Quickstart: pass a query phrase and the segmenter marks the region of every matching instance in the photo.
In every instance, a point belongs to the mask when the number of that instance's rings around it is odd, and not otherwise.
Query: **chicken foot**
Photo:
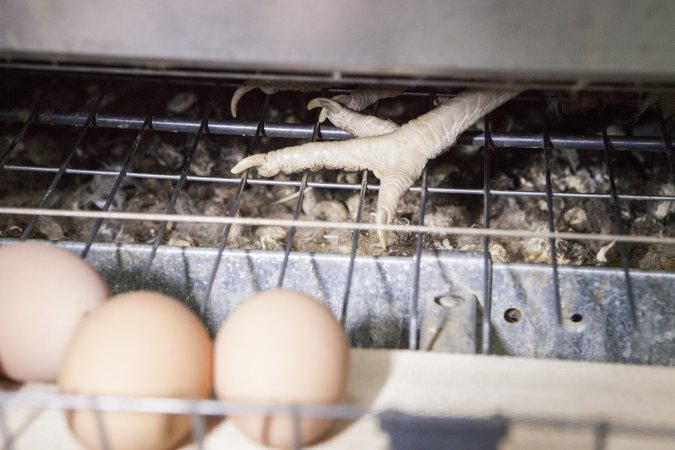
[[[309,107],[322,107],[333,123],[353,133],[357,137],[351,140],[335,142],[313,142],[247,157],[231,169],[234,174],[255,167],[261,176],[273,176],[280,172],[288,174],[305,170],[334,169],[343,169],[349,171],[370,169],[381,182],[376,211],[376,224],[388,224],[392,221],[401,197],[420,176],[428,161],[448,150],[456,141],[459,135],[484,116],[519,94],[522,90],[511,89],[466,90],[449,99],[439,106],[399,127],[391,122],[357,113],[329,99],[315,99],[310,102]],[[377,230],[382,246],[386,248],[386,233],[382,230]]]

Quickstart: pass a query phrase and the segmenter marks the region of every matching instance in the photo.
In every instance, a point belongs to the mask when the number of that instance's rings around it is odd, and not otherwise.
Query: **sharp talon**
[[[385,250],[387,249],[387,235],[386,231],[382,230],[378,230],[378,235],[382,249]]]
[[[335,113],[339,111],[340,105],[336,102],[332,100],[324,98],[315,98],[310,101],[307,105],[307,109],[311,110],[317,108],[322,108],[319,117],[319,122],[322,123],[328,118],[328,111]]]
[[[390,223],[391,218],[387,211],[381,210],[376,212],[376,216],[375,220],[377,225],[385,225]],[[387,249],[387,232],[379,228],[377,231],[380,242],[381,247],[385,250]]]
[[[251,168],[257,168],[265,164],[267,156],[267,154],[257,154],[245,158],[242,160],[231,169],[231,173],[237,174]]]
[[[333,112],[339,111],[341,107],[338,103],[332,100],[325,98],[315,98],[310,101],[307,106],[308,109],[325,108]]]
[[[259,87],[257,84],[246,82],[237,88],[232,97],[230,106],[232,117],[237,118],[237,105],[240,100],[246,93],[251,91]]]

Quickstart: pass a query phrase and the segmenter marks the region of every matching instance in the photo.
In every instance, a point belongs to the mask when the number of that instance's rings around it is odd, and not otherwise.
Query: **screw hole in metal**
[[[520,321],[522,314],[520,310],[516,308],[508,308],[504,313],[504,319],[509,323],[516,323]]]
[[[574,323],[579,323],[583,320],[583,316],[581,314],[575,313],[570,318],[570,320]]]

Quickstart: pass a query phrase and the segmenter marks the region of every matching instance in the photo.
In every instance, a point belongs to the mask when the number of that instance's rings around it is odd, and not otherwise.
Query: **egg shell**
[[[216,395],[222,400],[280,404],[335,404],[342,400],[347,384],[349,365],[349,347],[343,330],[329,309],[308,295],[297,291],[278,289],[259,293],[244,302],[234,310],[222,325],[215,342],[214,382]],[[263,445],[280,448],[294,447],[293,420],[288,417],[240,417],[231,418],[242,432]],[[313,419],[300,419],[300,433],[303,446],[317,441],[331,424],[331,420]]]
[[[191,398],[208,398],[212,388],[212,343],[204,326],[188,308],[170,297],[157,293],[141,291],[117,295],[83,321],[77,330],[66,353],[59,379],[59,389],[61,393],[156,397]],[[187,415],[123,412],[102,412],[101,416],[110,448],[117,450],[167,449],[176,447],[190,430],[191,418]],[[88,411],[71,411],[66,413],[69,426],[80,442],[90,449],[102,448],[94,414]]]
[[[53,382],[57,378],[64,353],[77,325],[83,317],[97,309],[110,294],[107,285],[98,273],[79,257],[54,245],[25,242],[0,247],[0,370],[10,378],[19,381]]]

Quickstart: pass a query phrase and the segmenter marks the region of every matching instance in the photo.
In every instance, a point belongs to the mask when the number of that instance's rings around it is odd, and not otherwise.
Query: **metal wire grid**
[[[373,225],[360,223],[365,192],[378,190],[378,186],[367,184],[367,173],[363,172],[361,185],[317,182],[309,182],[306,171],[301,181],[280,181],[250,178],[246,172],[242,178],[219,178],[188,175],[191,160],[203,133],[250,134],[254,137],[246,154],[252,154],[262,136],[305,137],[311,129],[311,139],[341,139],[347,137],[346,133],[328,126],[283,124],[270,125],[266,119],[270,97],[264,103],[260,117],[252,134],[251,125],[232,120],[216,123],[209,116],[223,83],[219,81],[212,82],[208,106],[201,120],[176,118],[164,119],[152,116],[156,101],[168,82],[164,79],[151,80],[157,84],[157,91],[151,101],[145,117],[105,116],[97,112],[106,92],[117,79],[111,75],[100,81],[105,86],[93,95],[90,110],[86,113],[51,113],[41,111],[41,100],[65,75],[55,75],[36,101],[31,111],[0,111],[0,120],[13,121],[26,117],[19,131],[0,159],[0,170],[55,174],[37,208],[0,208],[0,214],[32,214],[31,220],[21,234],[21,240],[28,239],[39,215],[46,215],[96,218],[96,222],[81,254],[85,259],[105,218],[111,218],[155,220],[161,222],[140,278],[140,287],[144,286],[155,255],[165,233],[168,221],[202,221],[227,224],[219,248],[217,260],[211,272],[206,295],[201,304],[202,314],[206,309],[214,281],[233,223],[274,224],[290,228],[277,285],[282,286],[297,226],[320,226],[314,223],[298,221],[305,190],[309,187],[361,190],[356,224],[329,224],[354,231],[341,320],[347,315],[350,288],[360,229],[372,229]],[[672,138],[666,135],[665,121],[659,110],[662,137],[609,137],[604,129],[602,136],[551,136],[546,125],[541,134],[517,135],[491,133],[489,116],[484,133],[466,133],[459,142],[484,146],[484,185],[482,190],[428,187],[426,169],[419,185],[410,190],[420,193],[420,208],[417,227],[388,226],[392,230],[417,233],[415,252],[411,261],[413,290],[410,301],[409,348],[418,348],[417,325],[417,301],[422,240],[425,233],[436,232],[475,234],[483,236],[485,314],[483,315],[481,351],[489,354],[490,340],[491,259],[488,249],[491,236],[535,236],[547,238],[550,242],[551,264],[557,306],[558,322],[562,321],[555,240],[559,238],[588,239],[618,239],[626,284],[626,291],[632,314],[631,320],[635,326],[635,307],[627,255],[623,245],[624,241],[673,243],[673,238],[654,238],[625,235],[619,214],[619,200],[647,201],[656,200],[675,201],[675,196],[654,196],[617,194],[612,155],[617,151],[661,151],[674,177]],[[611,190],[609,194],[553,192],[550,167],[552,149],[560,147],[569,148],[603,150],[607,164]],[[493,190],[490,186],[490,156],[497,148],[512,146],[543,149],[546,165],[546,189],[542,192]],[[59,167],[37,167],[5,163],[32,124],[41,122],[61,125],[80,126],[77,138]],[[76,149],[90,128],[108,126],[137,128],[138,132],[119,171],[68,168]],[[129,171],[129,166],[146,132],[150,128],[154,130],[169,130],[194,134],[193,142],[183,162],[179,175],[137,173]],[[554,224],[553,197],[611,200],[614,212],[615,236],[555,233]],[[484,229],[438,229],[423,226],[427,193],[450,195],[456,194],[482,195],[484,206]],[[508,230],[490,230],[490,198],[496,196],[538,196],[547,199],[548,234]],[[64,174],[116,176],[102,211],[60,211],[47,209],[50,198]],[[176,182],[164,216],[141,213],[112,213],[109,208],[125,177],[168,179]],[[238,184],[238,190],[227,216],[222,218],[184,217],[173,213],[179,192],[186,181]],[[298,196],[291,221],[236,218],[245,185],[298,186]],[[526,97],[526,101],[537,101],[546,115],[546,97]],[[431,102],[433,94],[413,92],[409,95],[427,95]]]
[[[220,261],[226,251],[228,236],[234,224],[273,224],[290,228],[277,284],[282,287],[296,227],[325,227],[346,228],[353,231],[348,273],[340,320],[344,323],[347,314],[354,263],[360,231],[375,229],[373,225],[360,223],[366,192],[378,190],[378,186],[369,184],[367,171],[362,172],[360,184],[310,182],[306,171],[300,181],[281,181],[249,178],[248,171],[240,178],[222,178],[187,175],[191,160],[201,136],[206,133],[241,134],[253,136],[247,154],[253,154],[262,136],[304,138],[343,139],[348,137],[345,133],[325,125],[319,126],[318,119],[313,125],[271,124],[267,122],[269,95],[265,100],[259,121],[255,124],[232,120],[222,121],[211,120],[209,116],[215,100],[224,85],[220,80],[209,83],[212,89],[207,109],[200,120],[159,118],[152,115],[156,99],[166,84],[174,80],[157,79],[158,89],[144,117],[115,116],[99,114],[97,110],[109,86],[118,80],[112,75],[102,81],[105,87],[94,94],[88,113],[48,113],[41,111],[41,101],[67,74],[50,75],[53,79],[37,99],[28,114],[22,111],[0,111],[0,121],[16,121],[25,118],[9,147],[0,155],[0,177],[4,171],[54,174],[52,180],[37,208],[0,208],[0,214],[31,215],[31,221],[20,237],[27,240],[39,215],[71,217],[96,218],[96,223],[81,255],[86,258],[104,219],[116,219],[160,221],[160,225],[140,279],[142,288],[164,234],[167,221],[195,221],[226,224],[219,246],[216,262],[210,274],[207,292],[201,303],[201,313],[205,314]],[[637,326],[631,272],[623,242],[638,242],[675,244],[675,238],[659,238],[625,235],[619,214],[619,202],[623,200],[642,201],[675,201],[675,196],[651,196],[617,193],[613,168],[615,151],[643,151],[662,152],[672,180],[675,173],[672,137],[667,136],[663,115],[658,111],[662,137],[609,137],[605,128],[600,137],[551,135],[546,125],[540,134],[518,135],[492,133],[489,116],[483,133],[466,133],[458,142],[482,146],[484,153],[484,189],[461,189],[428,187],[426,169],[420,184],[410,190],[420,194],[420,208],[417,226],[386,226],[387,230],[417,233],[417,238],[414,255],[411,259],[413,289],[410,301],[409,332],[409,349],[418,349],[417,318],[420,262],[423,236],[427,233],[466,234],[483,236],[484,294],[481,353],[490,352],[491,260],[488,248],[491,236],[540,237],[550,240],[551,265],[559,323],[562,322],[555,239],[618,240],[625,281],[626,297],[631,307],[632,325]],[[586,194],[553,192],[550,173],[551,153],[556,148],[603,151],[612,188],[608,194]],[[517,147],[543,150],[546,163],[546,189],[542,192],[528,192],[490,189],[490,156],[501,147]],[[40,167],[5,164],[31,125],[37,123],[48,123],[59,126],[80,126],[78,137],[59,167]],[[121,126],[139,130],[120,170],[81,169],[68,167],[76,148],[88,130],[94,127]],[[129,165],[148,129],[159,131],[174,131],[194,134],[193,143],[184,159],[179,175],[140,173],[129,171]],[[607,235],[576,233],[557,233],[554,228],[553,200],[557,197],[611,200],[613,206],[615,234]],[[49,198],[65,174],[116,176],[102,211],[69,211],[48,209]],[[310,187],[359,190],[360,194],[356,224],[318,223],[298,220],[304,192]],[[548,233],[517,230],[496,230],[490,228],[490,201],[492,196],[525,196],[546,198]],[[165,214],[127,213],[113,212],[109,210],[124,177],[163,179],[177,182]],[[426,200],[429,193],[448,195],[482,195],[484,214],[484,229],[429,227],[424,225]],[[186,180],[238,185],[237,193],[226,217],[184,216],[173,213],[176,199]],[[280,220],[237,217],[242,194],[246,185],[297,186],[298,196],[292,220]],[[193,432],[201,446],[204,436],[203,415],[213,414],[214,402],[185,402],[179,412],[188,406],[195,418]],[[92,408],[91,404],[76,403],[68,405],[65,397],[45,398],[39,407],[63,407]],[[598,433],[598,442],[606,431],[606,424],[593,424]],[[351,410],[347,418],[354,418],[364,412]],[[308,412],[293,409],[292,415],[296,418]],[[545,112],[546,97],[539,99]],[[0,401],[10,399],[6,394],[1,394]],[[226,408],[218,413],[228,412]]]

